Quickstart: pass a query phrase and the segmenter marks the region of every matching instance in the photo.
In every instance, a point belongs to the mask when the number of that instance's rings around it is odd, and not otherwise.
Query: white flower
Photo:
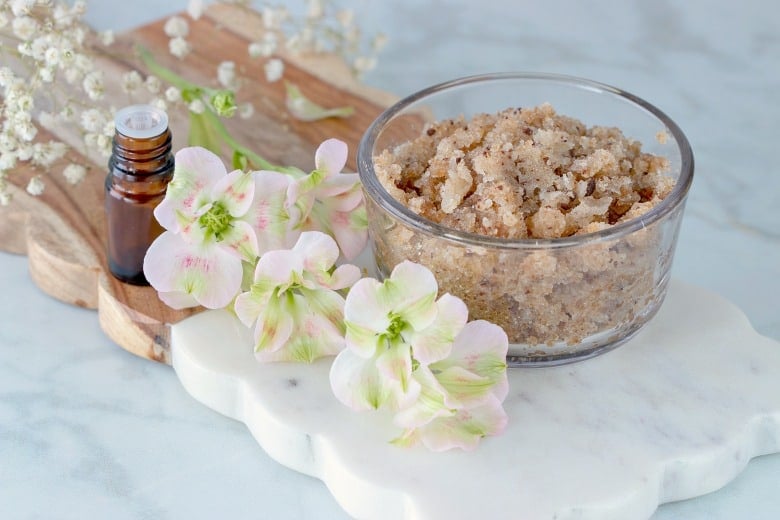
[[[173,103],[177,102],[181,100],[181,92],[177,87],[171,86],[166,89],[165,94],[166,99],[170,102]]]
[[[9,152],[15,150],[18,144],[18,142],[14,136],[6,132],[2,132],[0,135],[0,152]]]
[[[46,168],[50,167],[53,163],[63,157],[67,151],[67,147],[64,143],[55,141],[50,141],[47,143],[35,143],[33,146],[33,150],[32,161],[36,164]]]
[[[26,16],[22,16],[14,19],[12,23],[12,29],[14,34],[20,39],[26,41],[30,40],[36,33],[38,29],[37,23],[33,18]]]
[[[70,103],[66,103],[60,111],[57,116],[61,121],[65,122],[69,122],[73,120],[76,114],[76,112],[73,107]]]
[[[155,94],[159,93],[162,86],[162,84],[159,78],[153,75],[148,75],[145,81],[146,88],[150,93]]]
[[[301,361],[310,362],[320,357],[336,354],[344,348],[344,298],[335,291],[348,287],[360,278],[360,268],[348,264],[334,267],[340,251],[333,238],[321,232],[303,232],[292,249],[274,250],[263,254],[256,266],[253,283],[249,291],[241,294],[235,300],[236,315],[247,327],[256,324],[254,337],[256,357],[262,361]]]
[[[71,39],[75,42],[80,46],[84,44],[86,37],[86,31],[81,27],[75,27],[71,29],[70,34]]]
[[[55,75],[54,69],[47,67],[39,69],[39,76],[41,80],[47,83],[53,82]]]
[[[29,93],[24,93],[16,98],[14,102],[16,110],[17,109],[25,112],[29,112],[34,106],[34,101],[32,97]]]
[[[195,99],[189,103],[188,107],[189,111],[195,114],[201,114],[205,111],[206,107],[204,103],[201,99]]]
[[[182,37],[177,37],[169,40],[169,52],[176,57],[181,59],[185,57],[191,50],[190,44]]]
[[[109,157],[111,155],[112,147],[112,138],[106,135],[102,134],[97,136],[96,141],[96,146],[100,154],[105,157]]]
[[[100,110],[92,108],[94,109],[88,109],[82,112],[81,117],[81,127],[88,132],[95,133],[99,133],[102,129],[106,122],[104,117]]]
[[[37,134],[37,128],[30,122],[26,122],[24,123],[15,125],[14,129],[17,136],[23,141],[32,141]]]
[[[359,73],[370,71],[376,67],[377,61],[375,57],[369,57],[361,56],[354,59],[353,65],[354,69]]]
[[[189,15],[192,19],[197,20],[201,17],[204,10],[204,4],[202,0],[190,0],[187,7],[187,11]]]
[[[0,11],[0,28],[1,28],[5,27],[8,23],[8,18],[6,14],[2,11]]]
[[[23,161],[27,161],[31,159],[33,155],[33,146],[29,143],[23,143],[17,148],[16,152],[18,160]]]
[[[14,16],[19,17],[23,15],[29,14],[33,8],[35,4],[35,0],[13,0],[10,4],[11,10]]]
[[[155,208],[154,215],[166,231],[155,240],[147,251],[144,261],[144,272],[151,285],[158,290],[160,298],[168,305],[179,308],[200,304],[209,308],[221,308],[229,304],[240,291],[243,274],[242,260],[253,262],[259,254],[258,243],[252,217],[253,201],[263,186],[255,183],[254,177],[239,170],[228,173],[219,157],[203,148],[195,147],[181,149],[175,156],[176,169],[163,201]]]
[[[59,64],[60,60],[60,50],[55,47],[49,47],[44,53],[44,59],[49,66],[55,66]]]
[[[102,76],[102,71],[95,70],[85,75],[82,85],[85,92],[86,92],[90,99],[95,100],[101,99],[104,94],[104,88]]]
[[[115,36],[113,30],[107,30],[100,33],[101,43],[105,46],[109,46],[113,44],[115,40]]]
[[[250,57],[256,58],[257,57],[269,57],[276,51],[278,44],[278,39],[276,33],[268,32],[263,35],[262,41],[258,42],[254,42],[250,44],[248,50]]]
[[[273,8],[269,6],[264,6],[262,14],[264,29],[271,30],[277,30],[287,18],[289,13],[284,7]]]
[[[63,170],[63,175],[66,179],[68,183],[72,184],[76,184],[82,180],[86,175],[86,169],[84,166],[77,164],[68,164]]]
[[[167,20],[164,26],[164,32],[171,38],[183,38],[187,36],[189,32],[189,26],[187,22],[184,18],[177,16],[173,16]]]
[[[42,194],[45,188],[45,185],[43,181],[40,176],[36,176],[31,178],[25,190],[30,194],[34,196],[38,196]]]
[[[143,79],[139,73],[135,69],[125,73],[122,77],[121,86],[122,90],[126,93],[131,94],[138,90],[143,82]]]
[[[284,70],[284,65],[283,61],[277,58],[275,58],[270,60],[265,64],[264,68],[266,79],[270,84],[277,81],[282,77]]]
[[[237,83],[235,69],[235,63],[232,61],[222,61],[217,68],[217,78],[220,84],[226,88],[235,90]]]
[[[85,133],[83,137],[85,145],[89,148],[97,148],[97,144],[98,134],[89,132]]]
[[[163,111],[167,111],[167,104],[165,100],[159,97],[154,99],[149,104]]]
[[[84,0],[76,0],[73,4],[72,8],[72,12],[76,15],[80,16],[84,14],[85,14],[87,7],[86,1]]]
[[[11,169],[15,167],[17,162],[17,158],[16,154],[12,151],[3,151],[0,155],[0,171],[3,171]]]

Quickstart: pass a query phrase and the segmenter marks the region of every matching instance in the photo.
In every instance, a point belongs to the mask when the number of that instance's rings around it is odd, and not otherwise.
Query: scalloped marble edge
[[[172,361],[176,373],[188,394],[218,412],[245,423],[262,448],[280,464],[322,480],[341,506],[356,518],[490,518],[635,520],[649,518],[659,504],[701,495],[719,489],[735,477],[753,457],[780,450],[780,343],[757,334],[738,307],[705,290],[673,280],[667,299],[656,317],[632,340],[610,353],[576,364],[550,368],[510,369],[510,394],[505,404],[511,423],[504,436],[485,439],[475,452],[430,453],[421,448],[405,450],[386,443],[396,433],[386,413],[353,413],[333,398],[327,380],[330,359],[309,365],[287,364],[262,365],[253,360],[249,332],[226,311],[210,311],[184,320],[172,327]]]

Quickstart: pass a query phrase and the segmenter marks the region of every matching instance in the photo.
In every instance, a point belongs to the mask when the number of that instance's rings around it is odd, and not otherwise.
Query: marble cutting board
[[[543,520],[636,520],[649,518],[659,504],[700,495],[718,489],[735,477],[752,457],[780,451],[780,343],[757,334],[739,308],[708,291],[673,280],[667,299],[656,317],[634,339],[614,351],[588,361],[558,367],[510,370],[510,392],[505,405],[511,422],[504,436],[485,439],[475,452],[428,453],[424,448],[405,450],[386,443],[396,433],[387,414],[352,412],[334,399],[328,384],[329,359],[311,365],[255,363],[248,331],[226,311],[208,311],[174,325],[171,334],[173,367],[186,390],[195,398],[220,413],[244,422],[263,449],[285,466],[322,479],[341,506],[353,517],[371,519],[469,519],[473,518]]]

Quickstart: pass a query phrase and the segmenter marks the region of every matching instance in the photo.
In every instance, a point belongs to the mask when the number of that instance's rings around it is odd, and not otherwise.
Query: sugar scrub
[[[549,103],[530,108],[510,108],[495,114],[479,114],[468,120],[461,117],[426,124],[418,137],[375,154],[372,161],[378,179],[391,196],[422,218],[452,229],[487,237],[529,242],[522,256],[511,248],[463,247],[414,230],[395,222],[374,223],[383,230],[372,235],[378,265],[391,266],[407,258],[422,263],[435,273],[442,292],[451,292],[466,301],[473,319],[486,319],[502,325],[513,343],[549,348],[565,349],[591,335],[605,331],[612,333],[631,323],[661,295],[656,272],[668,272],[669,255],[657,256],[665,238],[661,229],[652,226],[614,238],[597,233],[642,216],[659,204],[674,189],[675,179],[667,174],[670,165],[666,158],[643,152],[640,143],[626,137],[615,127],[587,126],[577,119],[558,114]],[[595,233],[593,241],[584,241],[576,247],[556,247],[555,240]],[[368,200],[369,221],[385,219],[372,200]]]

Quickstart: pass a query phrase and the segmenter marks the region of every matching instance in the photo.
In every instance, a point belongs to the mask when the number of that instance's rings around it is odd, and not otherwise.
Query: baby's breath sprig
[[[77,0],[72,5],[52,0],[2,0],[0,4],[0,52],[4,64],[0,69],[0,87],[3,97],[0,107],[0,205],[11,201],[7,183],[9,176],[20,163],[29,164],[39,172],[28,183],[27,192],[39,196],[45,189],[44,175],[56,167],[70,183],[80,182],[86,172],[86,165],[66,162],[67,144],[56,140],[44,141],[38,140],[39,127],[36,120],[45,126],[72,125],[81,131],[85,152],[95,152],[104,156],[109,153],[113,127],[110,123],[110,111],[98,105],[104,96],[103,72],[96,68],[88,42],[92,40],[105,44],[113,43],[113,32],[96,34],[82,22],[87,3]]]

